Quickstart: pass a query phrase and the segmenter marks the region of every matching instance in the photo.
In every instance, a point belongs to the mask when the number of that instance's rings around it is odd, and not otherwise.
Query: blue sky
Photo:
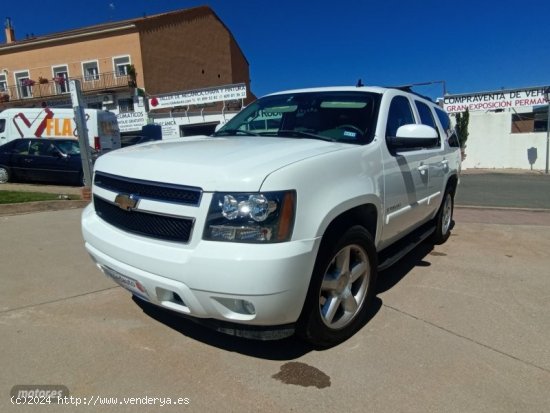
[[[3,17],[11,17],[17,38],[24,38],[25,34],[42,35],[95,24],[132,18],[201,5],[209,5],[231,30],[249,61],[253,92],[258,96],[279,90],[301,87],[355,84],[359,77],[368,85],[397,85],[444,80],[449,94],[550,85],[550,1],[468,0],[453,1],[439,0],[385,0],[381,1],[363,0],[282,0],[272,1],[250,0],[90,0],[86,2],[62,0],[51,2],[31,0],[23,3],[7,2],[3,5]],[[443,95],[443,84],[438,83],[416,89],[434,98]]]

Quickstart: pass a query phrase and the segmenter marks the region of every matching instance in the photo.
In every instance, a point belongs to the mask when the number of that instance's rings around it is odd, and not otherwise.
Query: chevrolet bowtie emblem
[[[115,204],[120,208],[127,211],[131,211],[131,210],[135,209],[139,201],[139,198],[132,194],[118,194],[115,199]]]

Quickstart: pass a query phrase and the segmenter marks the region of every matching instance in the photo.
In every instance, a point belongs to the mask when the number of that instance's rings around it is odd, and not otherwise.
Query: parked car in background
[[[14,139],[28,137],[69,139],[76,139],[77,135],[73,109],[65,108],[44,108],[16,108],[6,109],[0,112],[0,146]],[[90,146],[101,154],[117,149],[121,147],[119,126],[116,115],[110,112],[96,109],[84,109],[88,137]]]
[[[82,185],[84,181],[80,150],[78,141],[74,139],[21,138],[0,146],[0,184],[12,181],[60,183],[78,185]],[[92,149],[92,159],[97,158],[97,152]]]

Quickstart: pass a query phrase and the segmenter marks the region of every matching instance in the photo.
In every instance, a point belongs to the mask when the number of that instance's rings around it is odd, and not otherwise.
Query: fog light
[[[255,314],[255,309],[254,305],[250,302],[245,300],[241,300],[243,309],[244,310],[246,314],[251,314],[249,315]]]
[[[250,302],[246,300],[238,299],[233,299],[217,297],[214,299],[232,312],[244,315],[255,315],[255,306]]]

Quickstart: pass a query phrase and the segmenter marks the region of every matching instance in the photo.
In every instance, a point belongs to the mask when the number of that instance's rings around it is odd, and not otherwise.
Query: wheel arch
[[[322,237],[322,242],[330,239],[338,233],[343,232],[354,225],[359,225],[363,227],[368,231],[372,238],[373,242],[376,240],[376,236],[378,232],[378,208],[372,203],[366,203],[361,205],[356,206],[341,213],[330,221],[323,232]]]
[[[450,176],[447,181],[446,188],[447,189],[451,191],[453,198],[455,196],[458,185],[458,176],[454,174]]]

